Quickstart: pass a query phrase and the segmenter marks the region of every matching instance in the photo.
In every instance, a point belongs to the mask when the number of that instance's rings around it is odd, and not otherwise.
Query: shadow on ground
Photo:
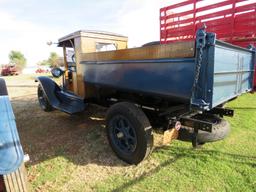
[[[105,109],[91,104],[85,112],[75,115],[69,115],[59,111],[47,112],[42,111],[39,106],[35,95],[29,95],[25,97],[18,97],[13,99],[12,102],[16,118],[17,125],[25,153],[29,154],[31,159],[30,164],[33,165],[58,156],[63,156],[75,164],[80,165],[85,165],[89,163],[93,163],[106,166],[123,166],[127,165],[116,157],[109,145],[106,137],[104,123]],[[162,150],[168,150],[167,154],[174,158],[160,166],[173,162],[177,159],[184,157],[195,156],[195,158],[203,158],[210,154],[217,160],[229,160],[228,156],[234,156],[238,160],[234,163],[246,163],[243,161],[239,161],[240,158],[254,158],[256,161],[256,157],[247,157],[240,155],[224,153],[217,151],[202,150],[195,153],[190,149],[182,148],[174,148],[162,147],[160,148],[156,148],[155,151]],[[255,163],[251,165],[255,167]]]
[[[110,148],[105,134],[104,121],[105,109],[91,105],[85,112],[75,115],[70,115],[57,111],[58,110],[49,113],[42,111],[39,106],[35,95],[28,95],[21,97],[16,97],[12,99],[12,103],[14,111],[16,117],[16,121],[22,145],[25,152],[29,154],[30,158],[29,164],[32,165],[38,164],[48,159],[54,158],[58,156],[63,156],[74,164],[81,165],[85,165],[89,163],[97,164],[107,166],[116,166],[118,165],[125,166],[126,164],[117,158]]]

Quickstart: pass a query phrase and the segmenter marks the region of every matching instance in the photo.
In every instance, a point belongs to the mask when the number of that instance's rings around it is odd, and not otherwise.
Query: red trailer
[[[195,39],[195,32],[205,24],[207,27],[207,31],[215,32],[217,34],[217,38],[239,46],[246,47],[250,44],[256,46],[256,0],[237,0],[213,1],[191,0],[181,2],[160,9],[160,19],[161,23],[160,25],[161,43],[165,44],[166,43],[178,41],[186,41]]]
[[[204,25],[206,26],[208,31],[216,33],[218,39],[246,48],[250,45],[256,47],[256,0],[222,0],[214,1],[192,0],[189,0],[180,2],[160,9],[160,40],[161,44],[165,44],[180,41],[188,41],[195,39],[196,31]],[[255,71],[254,80],[254,86],[256,91],[256,73]]]

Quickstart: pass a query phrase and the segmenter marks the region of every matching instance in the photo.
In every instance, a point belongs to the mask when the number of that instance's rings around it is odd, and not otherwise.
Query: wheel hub
[[[120,133],[117,133],[117,138],[119,138],[119,139],[124,137],[124,134],[122,132],[118,132]]]
[[[115,144],[119,149],[120,150],[126,153],[131,153],[135,151],[137,144],[137,140],[135,131],[128,119],[123,116],[120,115],[115,117],[112,120],[112,136]]]

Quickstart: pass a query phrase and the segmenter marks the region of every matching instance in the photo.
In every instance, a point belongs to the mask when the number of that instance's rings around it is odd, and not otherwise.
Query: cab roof
[[[78,31],[71,33],[63,37],[58,40],[58,46],[61,47],[65,46],[68,47],[73,47],[72,44],[74,44],[74,39],[77,37],[85,37],[92,38],[107,39],[112,40],[127,41],[128,39],[128,37],[115,33],[103,31],[89,30],[78,30]]]

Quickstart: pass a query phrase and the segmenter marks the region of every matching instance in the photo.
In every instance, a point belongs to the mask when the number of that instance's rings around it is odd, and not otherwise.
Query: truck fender
[[[57,98],[55,93],[57,92],[55,91],[59,91],[61,90],[60,88],[51,78],[43,76],[39,76],[41,77],[37,77],[36,81],[40,83],[39,84],[43,90],[43,91],[45,94],[49,102],[53,107],[58,106],[60,102],[58,98]]]

